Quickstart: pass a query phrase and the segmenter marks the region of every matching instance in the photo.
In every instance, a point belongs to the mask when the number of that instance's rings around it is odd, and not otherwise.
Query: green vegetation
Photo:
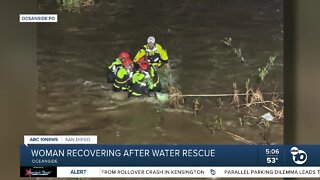
[[[218,116],[214,116],[211,123],[207,126],[210,126],[208,127],[211,131],[211,133],[215,135],[216,134],[216,130],[221,130],[223,129],[222,122],[222,118]]]
[[[264,81],[265,78],[273,66],[274,64],[274,62],[276,58],[276,56],[270,56],[269,59],[269,61],[265,67],[261,68],[258,69],[259,73],[259,75],[260,81]]]
[[[70,12],[80,12],[80,9],[84,7],[86,7],[93,6],[94,4],[94,0],[57,0],[58,5],[60,6],[60,10],[66,10]]]
[[[224,40],[221,40],[224,44],[231,48],[233,52],[237,57],[240,61],[240,62],[244,63],[245,60],[244,59],[242,55],[242,51],[241,48],[235,48],[233,47],[231,41],[232,43],[232,38],[230,37],[225,37]]]

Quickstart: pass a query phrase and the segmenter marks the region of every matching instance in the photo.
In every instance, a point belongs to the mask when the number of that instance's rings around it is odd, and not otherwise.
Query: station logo
[[[295,163],[299,165],[300,165],[304,164],[307,160],[307,153],[305,151],[301,150],[300,150],[296,147],[292,147],[290,150],[291,155],[292,153],[292,158],[294,162]]]
[[[210,169],[210,171],[211,175],[215,175],[216,173],[217,172],[213,169]]]

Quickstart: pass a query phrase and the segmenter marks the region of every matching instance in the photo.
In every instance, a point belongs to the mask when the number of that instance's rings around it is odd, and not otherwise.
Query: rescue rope
[[[177,94],[176,96],[189,97],[217,97],[230,96],[234,96],[235,94],[190,94],[184,95],[186,94],[180,95]],[[272,92],[274,93],[261,93],[265,95],[272,94],[283,94],[281,93],[280,93],[276,92],[278,93]],[[238,94],[235,95],[243,96],[248,94],[247,93],[240,93]],[[251,94],[253,93],[248,93]]]

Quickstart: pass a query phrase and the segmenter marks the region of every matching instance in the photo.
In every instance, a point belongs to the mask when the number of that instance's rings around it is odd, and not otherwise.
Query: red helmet
[[[127,58],[130,58],[130,56],[128,52],[122,51],[124,52],[121,52],[118,56],[120,60],[123,60]]]
[[[144,71],[148,69],[149,66],[148,63],[141,63],[140,66],[140,70],[144,70]]]
[[[130,58],[126,58],[122,63],[125,68],[128,68],[133,67],[133,62]]]
[[[147,60],[144,55],[143,57],[139,58],[137,62],[139,64],[141,64],[147,62]]]

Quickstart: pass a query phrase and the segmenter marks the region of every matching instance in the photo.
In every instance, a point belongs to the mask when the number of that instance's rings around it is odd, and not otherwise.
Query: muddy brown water
[[[256,143],[264,143],[263,139],[259,134],[254,121],[246,122],[240,127],[238,118],[244,115],[231,106],[221,112],[217,107],[217,97],[198,98],[204,108],[196,117],[191,114],[166,112],[162,114],[157,111],[159,106],[149,103],[134,103],[122,106],[114,110],[103,110],[103,107],[117,106],[117,101],[112,99],[110,95],[112,86],[106,83],[105,75],[106,65],[110,64],[120,51],[126,50],[134,55],[145,42],[148,35],[154,35],[159,43],[165,47],[172,62],[173,68],[174,84],[185,94],[209,94],[232,93],[232,84],[237,83],[240,90],[245,91],[245,82],[249,78],[253,83],[258,75],[258,68],[266,65],[270,56],[277,55],[275,64],[264,82],[260,87],[263,92],[283,91],[283,18],[282,1],[236,0],[191,0],[171,1],[167,0],[158,2],[137,0],[109,1],[96,1],[95,7],[83,9],[78,13],[57,10],[57,4],[40,1],[39,6],[39,12],[58,13],[60,22],[54,23],[38,24],[38,94],[37,107],[38,127],[45,134],[97,134],[99,143],[115,144],[243,144],[223,131],[216,130],[214,135],[204,124],[216,115],[222,117],[222,123],[226,130]],[[274,124],[269,142],[277,144],[283,143],[283,132],[282,125]],[[232,37],[232,45],[237,48],[241,48],[245,63],[241,63],[234,53],[220,41],[226,37]],[[192,107],[193,98],[186,97],[186,107]],[[223,97],[224,104],[229,105],[232,97]],[[261,109],[260,115],[268,111]]]

